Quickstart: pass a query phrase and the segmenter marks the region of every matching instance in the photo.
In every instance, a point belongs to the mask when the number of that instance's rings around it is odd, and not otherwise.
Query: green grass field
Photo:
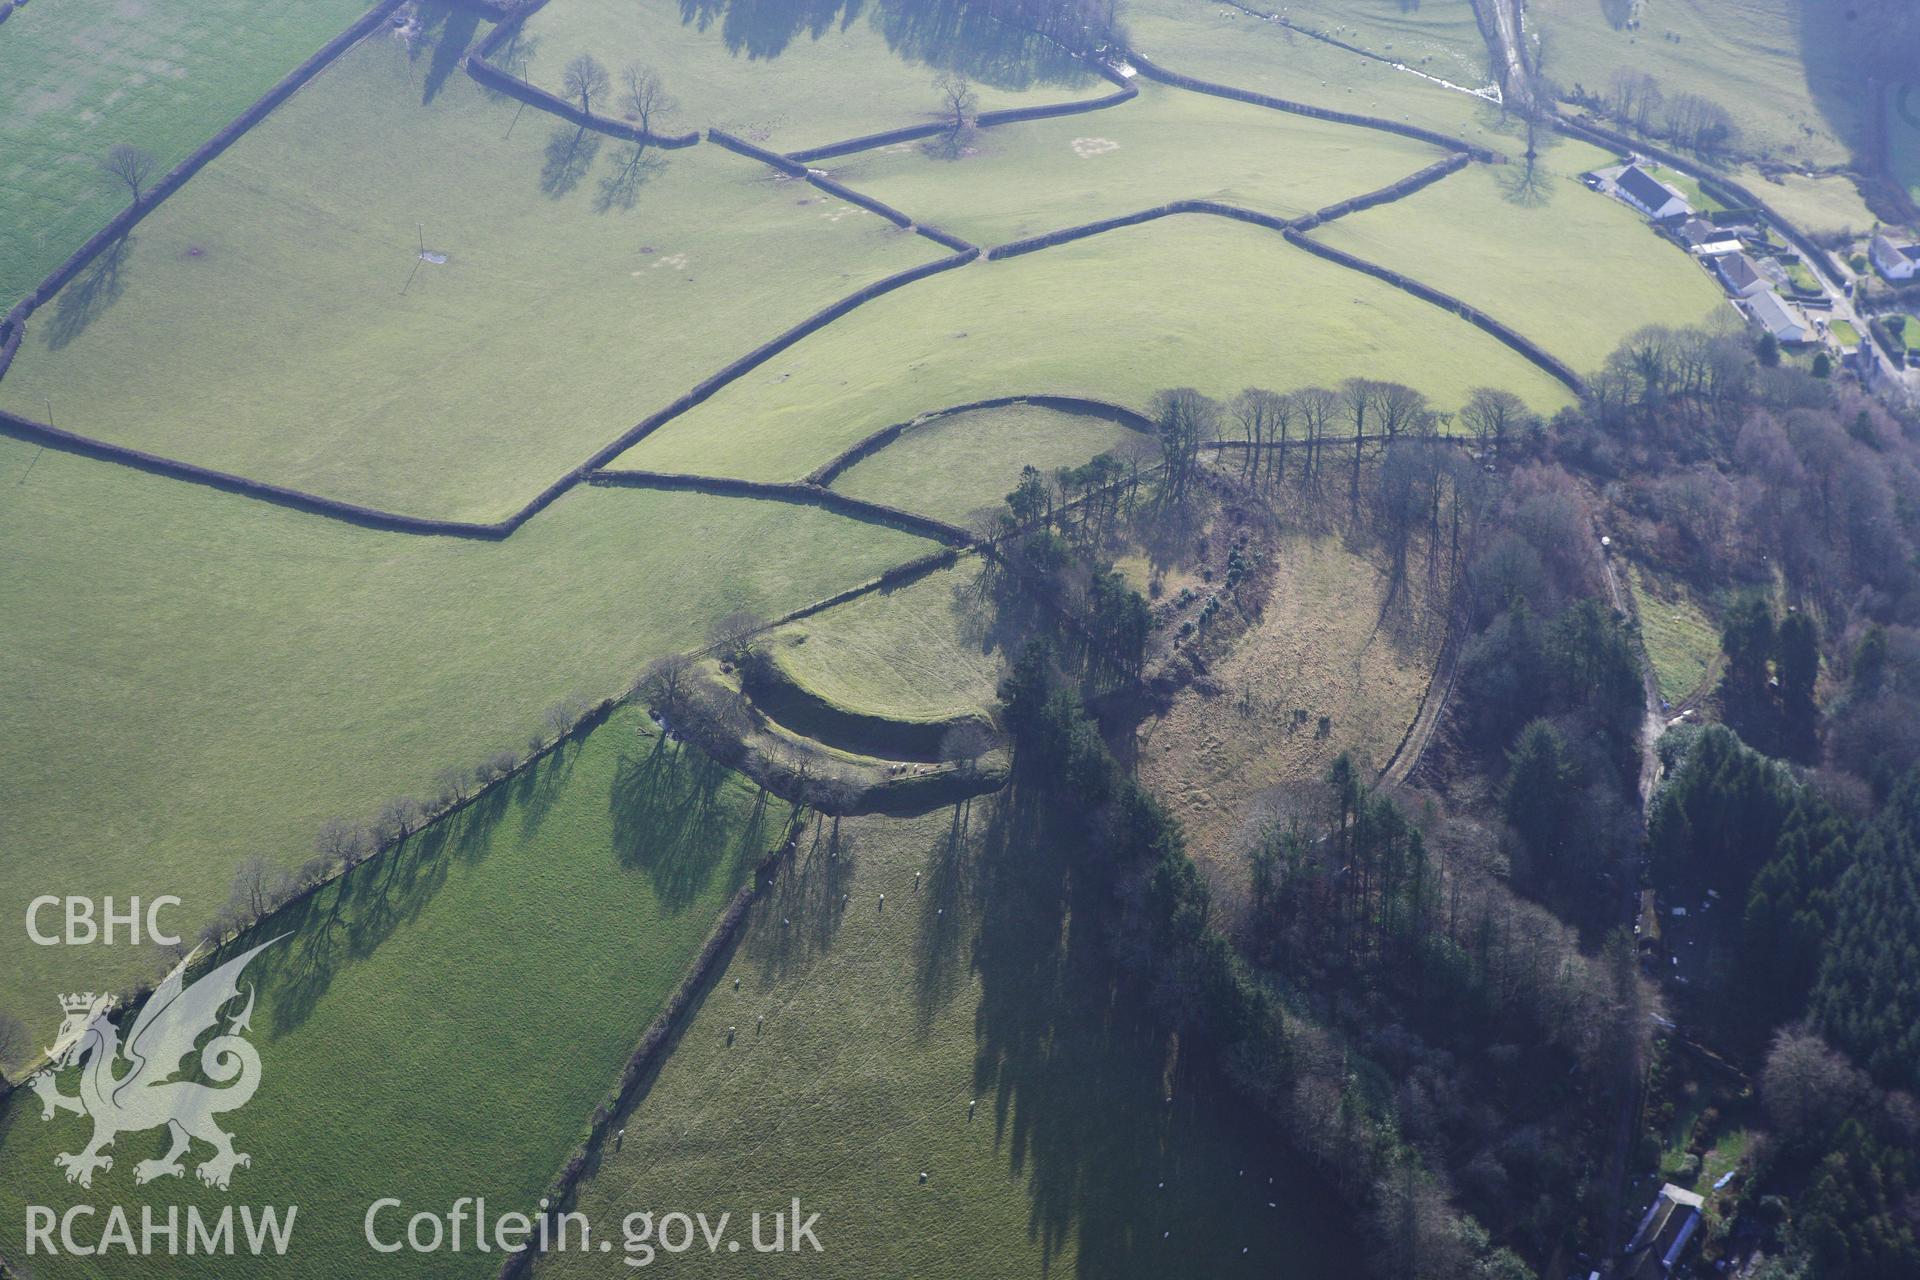
[[[976,130],[967,155],[950,159],[941,144],[902,144],[824,162],[843,183],[963,237],[987,246],[1186,198],[1203,198],[1285,217],[1297,217],[1349,196],[1385,186],[1440,159],[1438,150],[1417,142],[1145,82],[1134,102],[1099,113]]]
[[[253,942],[291,930],[246,971],[259,984],[254,1038],[263,1062],[259,1094],[225,1120],[253,1164],[235,1172],[231,1195],[204,1189],[190,1176],[135,1189],[133,1164],[164,1149],[163,1134],[122,1134],[90,1193],[66,1185],[51,1156],[84,1144],[87,1124],[71,1115],[46,1124],[27,1090],[0,1113],[0,1252],[33,1275],[256,1276],[275,1267],[301,1277],[490,1276],[498,1257],[374,1255],[361,1234],[366,1207],[382,1195],[406,1201],[393,1235],[417,1208],[444,1210],[458,1195],[485,1195],[496,1212],[533,1207],[646,1026],[683,975],[730,894],[785,834],[786,802],[764,799],[738,776],[648,736],[648,717],[631,708],[450,819],[274,919]],[[285,1259],[26,1259],[22,1248],[23,1202],[57,1206],[90,1199],[103,1203],[298,1204],[294,1243]]]
[[[1721,653],[1718,627],[1682,585],[1663,581],[1640,565],[1632,565],[1630,581],[1644,645],[1658,681],[1662,697],[1675,704],[1697,691],[1713,670]]]
[[[499,519],[637,421],[754,346],[867,282],[941,255],[938,246],[716,146],[647,154],[630,209],[605,185],[622,173],[623,145],[508,101],[491,101],[464,75],[452,75],[428,104],[400,47],[378,36],[347,55],[141,223],[122,259],[104,259],[37,314],[0,395],[5,407],[115,442],[384,509],[450,518]],[[447,263],[420,260],[421,239]]]
[[[1022,467],[1032,465],[1049,475],[1058,468],[1080,466],[1104,451],[1152,445],[1150,438],[1109,419],[1024,404],[952,414],[913,428],[837,477],[831,486],[841,492],[961,523],[983,508],[997,508],[1018,483]]]
[[[156,158],[155,178],[165,173],[367,9],[367,0],[304,0],[300,4],[259,5],[237,0],[61,0],[25,6],[14,13],[0,34],[0,229],[0,311],[6,310],[127,204],[128,191],[98,170],[107,149],[122,142],[141,147]],[[448,28],[444,15],[434,15],[436,37]],[[455,19],[452,28],[472,30],[471,19]]]
[[[1342,379],[1357,370],[1420,387],[1442,408],[1456,408],[1479,383],[1506,386],[1546,413],[1569,401],[1567,390],[1488,335],[1389,285],[1314,257],[1265,229],[1210,216],[1182,215],[943,275],[866,305],[676,420],[623,455],[618,465],[782,480],[796,478],[871,431],[929,410],[997,394],[1076,393],[1143,406],[1159,389],[1189,384],[1212,394],[1230,394],[1250,384],[1280,389]]]
[[[952,569],[939,571],[901,588],[876,592],[778,631],[766,641],[770,655],[790,680],[815,696],[854,713],[910,722],[938,721],[982,712],[993,705],[1001,659],[992,637],[982,634],[981,605],[974,597],[979,568],[971,558]]]
[[[1861,341],[1861,337],[1857,329],[1850,323],[1844,320],[1836,320],[1831,323],[1830,330],[1835,339],[1844,347],[1850,349],[1858,347]]]
[[[660,0],[560,0],[534,14],[515,43],[493,56],[499,66],[526,74],[532,83],[563,96],[566,63],[580,53],[592,54],[614,74],[616,92],[606,113],[619,115],[618,71],[636,61],[657,71],[677,104],[663,127],[677,132],[718,127],[775,149],[788,151],[937,119],[941,102],[933,82],[943,70],[954,69],[973,79],[981,111],[1099,97],[1114,90],[1104,79],[1039,39],[1023,39],[1011,25],[969,24],[944,8],[892,6],[861,13],[860,6],[717,5],[690,19],[694,8]]]
[[[707,623],[736,607],[777,616],[927,551],[925,540],[806,507],[678,493],[584,487],[565,497],[502,543],[381,534],[106,464],[0,441],[0,680],[22,694],[0,703],[0,774],[8,778],[6,874],[0,878],[0,916],[19,922],[30,898],[43,893],[181,895],[189,933],[225,903],[233,870],[253,853],[292,867],[309,857],[318,827],[332,817],[368,817],[395,794],[430,795],[438,772],[526,742],[547,707],[573,692],[596,698],[624,689],[650,657],[702,644]],[[105,989],[152,973],[157,957],[122,947],[82,953],[88,972],[71,972],[76,953],[32,946],[18,927],[0,934],[0,1009],[19,1014],[44,1044],[58,1013],[47,994],[61,982]]]
[[[1281,1143],[1190,1066],[1167,1073],[1164,1045],[1115,994],[1091,908],[1069,911],[1059,856],[987,802],[974,803],[970,833],[955,839],[951,810],[914,820],[854,819],[842,825],[852,849],[830,859],[825,836],[758,907],[750,930],[647,1095],[625,1122],[626,1139],[582,1188],[580,1209],[601,1222],[641,1210],[731,1211],[743,1237],[749,1212],[800,1201],[819,1215],[820,1254],[755,1257],[754,1274],[864,1277],[1259,1276],[1312,1280],[1344,1274],[1335,1255],[1340,1213]],[[740,1274],[740,1258],[698,1248],[669,1259],[675,1274]],[[544,1259],[536,1275],[608,1275],[605,1261],[577,1255]]]
[[[1330,109],[1373,115],[1423,125],[1505,153],[1520,153],[1525,147],[1523,132],[1503,118],[1499,107],[1471,94],[1444,88],[1423,78],[1207,0],[1130,0],[1124,17],[1132,46],[1160,65],[1188,75]],[[1447,12],[1453,5],[1428,2],[1415,13]],[[1316,12],[1335,13],[1330,0]],[[1384,136],[1372,131],[1362,137]]]
[[[1603,153],[1570,141],[1550,152],[1557,170],[1545,178],[1538,193],[1518,196],[1512,170],[1473,166],[1406,199],[1343,218],[1311,233],[1318,240],[1410,275],[1486,310],[1583,372],[1597,368],[1627,335],[1646,324],[1694,325],[1722,306],[1720,290],[1687,253],[1655,235],[1632,209],[1587,189],[1568,173],[1603,162]]]
[[[1343,42],[1450,81],[1472,87],[1483,87],[1490,79],[1488,52],[1469,0],[1426,0],[1410,4],[1403,0],[1288,0],[1283,4],[1252,3],[1248,8],[1282,11],[1296,27],[1329,35]],[[1243,15],[1238,21],[1255,21]]]
[[[1816,178],[1790,172],[1771,179],[1757,170],[1743,169],[1735,175],[1754,193],[1805,232],[1819,236],[1849,233],[1864,235],[1879,221],[1866,204],[1853,180],[1843,175]]]
[[[1622,0],[1537,0],[1528,9],[1529,28],[1544,31],[1550,43],[1549,74],[1563,85],[1605,97],[1614,74],[1622,68],[1652,74],[1669,97],[1686,91],[1720,104],[1737,122],[1740,152],[1784,162],[1844,164],[1863,127],[1858,77],[1849,54],[1851,45],[1872,35],[1851,22],[1843,0],[1649,0],[1639,30],[1613,25],[1630,6]]]

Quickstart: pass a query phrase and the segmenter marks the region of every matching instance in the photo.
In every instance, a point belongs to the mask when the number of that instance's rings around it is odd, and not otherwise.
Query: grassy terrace
[[[787,805],[761,798],[739,777],[660,742],[639,710],[627,710],[526,774],[270,922],[255,941],[292,930],[246,971],[259,985],[254,1038],[262,1057],[261,1089],[248,1107],[226,1119],[253,1165],[235,1172],[231,1195],[169,1178],[136,1190],[133,1164],[165,1148],[161,1133],[122,1134],[111,1171],[96,1175],[91,1196],[129,1205],[197,1204],[213,1215],[229,1201],[299,1206],[293,1249],[274,1266],[299,1277],[490,1276],[498,1259],[466,1254],[377,1256],[361,1235],[366,1206],[383,1195],[442,1210],[458,1195],[485,1195],[496,1212],[530,1207],[577,1139],[581,1126],[706,937],[724,901],[784,834]],[[34,1097],[23,1089],[0,1114],[0,1254],[22,1260],[23,1203],[66,1205],[74,1195],[51,1158],[85,1142],[86,1122],[70,1115],[43,1124]],[[258,1277],[267,1265],[251,1258],[160,1258],[139,1261],[141,1276]],[[34,1277],[98,1274],[84,1258],[33,1259]]]
[[[8,308],[126,205],[128,192],[97,168],[110,146],[135,144],[156,156],[156,176],[172,167],[366,10],[366,0],[303,0],[298,4],[260,5],[238,0],[62,0],[22,7],[11,16],[0,39],[0,228],[0,313]],[[436,32],[446,24],[444,14],[433,15]],[[470,19],[451,24],[471,30]]]
[[[71,429],[260,479],[410,514],[488,520],[506,515],[638,420],[762,341],[870,281],[941,255],[936,245],[716,147],[647,154],[624,188],[626,146],[486,95],[452,70],[424,103],[420,72],[386,36],[363,42],[141,223],[122,254],[110,254],[34,317],[18,360],[0,386],[0,404]],[[421,261],[421,241],[447,262]]]
[[[1048,392],[1087,395],[1140,405],[1172,382],[1226,395],[1250,384],[1284,388],[1339,380],[1357,369],[1420,387],[1442,408],[1457,407],[1475,384],[1502,384],[1547,413],[1568,401],[1566,389],[1490,336],[1389,285],[1314,257],[1267,230],[1214,217],[1179,216],[940,276],[873,302],[802,342],[626,452],[619,465],[785,480],[801,476],[865,434],[918,413],[995,394]]]
[[[860,461],[833,481],[836,491],[961,523],[983,508],[996,508],[1018,483],[1022,467],[1032,465],[1049,475],[1058,468],[1080,466],[1104,451],[1152,444],[1148,437],[1108,419],[1021,403],[939,417],[905,432],[880,451]]]
[[[1399,270],[1485,309],[1581,371],[1597,367],[1628,334],[1647,324],[1694,325],[1722,306],[1720,290],[1686,253],[1655,235],[1631,208],[1587,190],[1572,174],[1605,161],[1603,152],[1569,140],[1547,152],[1548,169],[1537,190],[1519,191],[1517,167],[1474,166],[1406,199],[1343,218],[1313,232],[1315,238],[1359,256]]]
[[[853,585],[929,549],[923,540],[810,508],[690,494],[580,488],[500,544],[382,534],[75,457],[0,440],[0,681],[23,693],[0,706],[9,828],[0,913],[17,922],[36,893],[181,895],[189,933],[225,903],[234,869],[251,854],[291,867],[308,858],[318,826],[334,816],[368,817],[394,794],[431,795],[438,772],[526,742],[547,707],[572,692],[597,697],[623,689],[650,657],[700,644],[710,621],[741,606],[774,616]],[[45,997],[62,979],[55,950],[31,946],[16,928],[0,935],[0,1009],[18,1013],[45,1045],[58,1009]],[[152,974],[158,957],[119,947],[94,950],[84,982],[99,988]]]
[[[951,811],[912,820],[854,819],[841,827],[847,847],[831,858],[825,834],[760,905],[745,939],[627,1126],[623,1151],[610,1153],[582,1190],[580,1209],[596,1219],[666,1203],[733,1211],[733,1228],[798,1196],[817,1224],[824,1253],[759,1258],[762,1274],[797,1275],[822,1267],[853,1277],[1272,1276],[1279,1258],[1289,1280],[1320,1280],[1344,1273],[1335,1258],[1337,1210],[1278,1143],[1214,1084],[1168,1058],[1168,1046],[1112,998],[1110,968],[1087,907],[1071,911],[1059,855],[986,800],[957,837]],[[739,1258],[699,1248],[671,1259],[677,1274],[738,1274]],[[536,1276],[605,1276],[605,1262],[576,1254],[545,1259]]]
[[[1183,198],[1205,198],[1284,217],[1298,217],[1353,194],[1383,187],[1442,158],[1436,148],[1391,134],[1359,135],[1349,127],[1144,82],[1139,98],[1121,107],[1097,113],[975,131],[963,156],[950,158],[943,141],[893,146],[824,162],[839,180],[969,240],[990,246]]]
[[[979,606],[971,597],[979,571],[977,562],[970,559],[898,589],[873,593],[775,633],[768,650],[788,679],[820,699],[857,714],[911,722],[929,722],[979,713],[993,704],[1000,661],[993,639],[981,633]]]
[[[658,0],[558,0],[533,15],[514,44],[495,54],[494,62],[563,97],[565,63],[582,52],[592,54],[613,72],[636,60],[657,70],[677,104],[665,127],[680,132],[716,126],[784,152],[936,119],[940,103],[933,81],[942,69],[957,68],[977,81],[980,110],[1066,102],[1111,94],[1113,86],[1054,47],[995,24],[942,23],[953,13],[933,6],[840,10],[838,6],[729,5],[690,19],[692,8]]]

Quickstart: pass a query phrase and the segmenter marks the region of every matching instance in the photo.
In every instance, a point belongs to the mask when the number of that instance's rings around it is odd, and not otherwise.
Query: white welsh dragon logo
[[[93,995],[62,997],[67,1017],[49,1055],[52,1065],[29,1080],[41,1100],[43,1121],[64,1110],[92,1118],[93,1136],[82,1152],[56,1154],[55,1164],[66,1171],[67,1180],[90,1188],[95,1170],[110,1171],[114,1160],[103,1152],[120,1134],[167,1126],[172,1146],[162,1158],[141,1160],[135,1167],[136,1183],[185,1174],[181,1159],[196,1138],[215,1149],[194,1171],[203,1184],[225,1190],[235,1168],[250,1165],[250,1156],[233,1149],[233,1136],[220,1128],[216,1116],[242,1107],[254,1094],[261,1076],[260,1056],[242,1034],[249,1030],[255,994],[249,983],[245,1008],[198,1051],[200,1073],[221,1087],[175,1078],[203,1033],[217,1025],[223,1008],[239,996],[238,983],[244,966],[277,937],[236,957],[188,985],[183,977],[196,952],[181,961],[142,1006],[123,1045],[110,1014],[113,998]],[[75,1066],[81,1070],[77,1097],[60,1093],[57,1077]]]

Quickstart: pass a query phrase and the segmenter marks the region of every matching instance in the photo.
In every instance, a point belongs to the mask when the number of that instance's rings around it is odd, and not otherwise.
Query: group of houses
[[[1656,177],[1642,162],[1633,159],[1619,168],[1589,174],[1589,184],[1646,215],[1712,272],[1736,307],[1756,330],[1767,333],[1783,346],[1804,345],[1818,340],[1818,329],[1791,295],[1795,293],[1785,268],[1774,255],[1787,253],[1785,247],[1771,244],[1765,226],[1756,218],[1725,214],[1709,215],[1697,210],[1681,191]]]

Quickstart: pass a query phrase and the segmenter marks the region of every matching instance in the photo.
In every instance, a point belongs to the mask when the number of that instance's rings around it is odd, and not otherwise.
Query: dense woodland
[[[1764,1122],[1731,1221],[1714,1222],[1774,1277],[1886,1278],[1919,1274],[1920,902],[1920,598],[1914,591],[1920,426],[1823,379],[1767,361],[1738,333],[1646,329],[1617,351],[1581,405],[1543,424],[1509,398],[1484,391],[1451,423],[1408,389],[1364,381],[1283,395],[1252,389],[1224,404],[1183,389],[1159,397],[1160,467],[1112,458],[1047,478],[1032,470],[991,521],[1004,578],[1049,605],[1001,690],[1018,791],[1051,811],[1101,902],[1105,933],[1127,979],[1183,1045],[1201,1045],[1356,1206],[1380,1275],[1523,1276],[1582,1251],[1617,1247],[1622,1174],[1649,1167],[1628,1118],[1661,1111],[1662,1024],[1705,1039],[1755,1077]],[[1189,520],[1215,489],[1259,496],[1279,520],[1336,530],[1401,576],[1428,574],[1461,636],[1459,676],[1441,741],[1410,788],[1382,792],[1362,763],[1343,755],[1324,779],[1277,790],[1271,822],[1250,842],[1251,901],[1219,904],[1186,854],[1179,825],[1122,765],[1131,719],[1205,635],[1153,636],[1153,611],[1111,568],[1117,531]],[[1670,730],[1659,743],[1660,781],[1641,817],[1648,681],[1634,620],[1611,606],[1600,529],[1614,547],[1718,600],[1722,672],[1704,707],[1713,723]],[[1649,978],[1630,923],[1641,888],[1696,894],[1708,886],[1740,903],[1737,958],[1722,990],[1686,991],[1681,1009]],[[1258,610],[1227,589],[1224,610]]]

